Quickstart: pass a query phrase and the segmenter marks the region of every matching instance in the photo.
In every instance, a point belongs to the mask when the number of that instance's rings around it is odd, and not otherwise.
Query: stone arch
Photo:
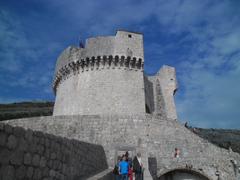
[[[158,179],[159,180],[183,180],[187,179],[196,180],[213,180],[210,178],[205,174],[204,173],[194,169],[178,168],[170,170],[169,170],[162,173],[161,174]]]

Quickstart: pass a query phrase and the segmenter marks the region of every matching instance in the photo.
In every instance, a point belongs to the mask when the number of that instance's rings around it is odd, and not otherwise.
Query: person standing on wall
[[[128,180],[128,175],[129,165],[127,161],[126,160],[126,156],[124,155],[123,154],[122,161],[119,162],[119,172],[121,180]]]
[[[133,162],[133,170],[135,173],[135,180],[143,180],[143,166],[141,158],[141,153],[137,153],[137,156],[134,157]]]

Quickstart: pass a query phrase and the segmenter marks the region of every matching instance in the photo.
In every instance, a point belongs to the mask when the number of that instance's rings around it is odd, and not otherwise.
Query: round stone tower
[[[126,31],[117,31],[115,36],[96,37],[87,39],[85,47],[69,47],[63,51],[57,61],[56,66],[53,87],[56,97],[53,115],[72,115],[77,114],[81,115],[98,114],[140,114],[145,113],[145,99],[144,90],[143,67],[144,60],[143,45],[143,35],[139,33],[135,33]]]

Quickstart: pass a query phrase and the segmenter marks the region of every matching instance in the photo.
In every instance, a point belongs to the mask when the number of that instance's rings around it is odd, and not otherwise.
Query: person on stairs
[[[126,160],[126,156],[124,155],[123,154],[122,161],[119,162],[119,169],[120,179],[123,180],[128,180],[128,175],[129,165],[127,161]]]
[[[143,180],[143,166],[141,158],[141,153],[137,153],[137,156],[134,157],[133,162],[133,170],[135,173],[135,180]]]

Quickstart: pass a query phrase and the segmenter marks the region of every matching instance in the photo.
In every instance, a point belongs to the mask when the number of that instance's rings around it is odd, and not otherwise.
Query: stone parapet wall
[[[20,127],[15,127],[0,123],[0,180],[14,180],[18,179],[27,180],[46,180],[50,179],[69,180],[82,179],[98,173],[107,168],[106,157],[102,146],[87,143],[56,136],[42,132],[30,130],[31,129],[24,129]]]
[[[152,159],[156,164],[152,163],[148,166],[151,167],[156,166],[152,173],[157,175],[158,177],[167,172],[174,169],[186,168],[186,165],[191,167],[200,173],[205,174],[213,180],[217,180],[217,176],[215,174],[217,170],[220,172],[223,179],[233,180],[235,179],[234,168],[231,160],[236,160],[239,164],[240,158],[239,154],[218,147],[201,138],[188,129],[181,125],[175,120],[163,118],[162,119],[149,115],[134,115],[130,116],[119,115],[115,115],[63,116],[22,119],[4,122],[16,126],[20,126],[37,130],[39,130],[56,135],[72,138],[89,143],[100,144],[104,147],[109,166],[113,167],[116,161],[116,153],[120,150],[130,150],[134,152],[140,151],[143,155],[143,159]],[[176,147],[180,150],[180,158],[174,158],[174,151]],[[145,166],[147,166],[147,161],[145,161]]]

